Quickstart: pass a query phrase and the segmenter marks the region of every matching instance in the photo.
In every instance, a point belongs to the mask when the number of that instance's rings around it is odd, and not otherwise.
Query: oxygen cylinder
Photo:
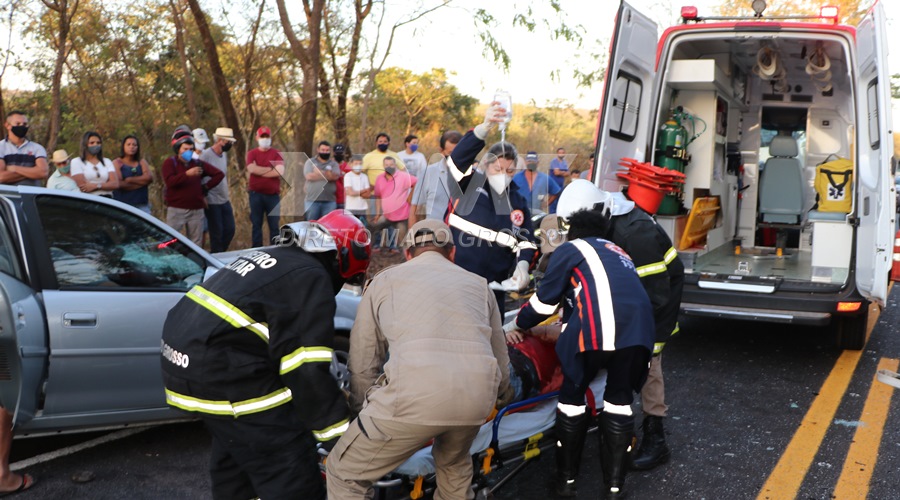
[[[656,158],[656,165],[681,172],[684,172],[684,165],[687,131],[681,124],[674,113],[669,118],[661,127],[658,136]]]

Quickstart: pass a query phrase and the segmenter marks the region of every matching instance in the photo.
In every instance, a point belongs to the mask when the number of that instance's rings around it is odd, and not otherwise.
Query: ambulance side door
[[[887,65],[886,16],[882,5],[877,2],[857,27],[858,78],[856,91],[858,124],[857,129],[857,212],[859,220],[856,243],[856,280],[859,291],[870,300],[883,305],[887,295],[888,276],[891,266],[892,253],[894,200],[891,194],[893,180],[891,176],[891,160],[893,152],[893,143],[891,127],[890,75]]]
[[[643,161],[654,130],[650,122],[652,97],[656,72],[657,26],[650,18],[640,13],[626,2],[622,1],[617,15],[605,80],[597,132],[597,147],[595,154],[597,165],[593,181],[602,188],[617,191],[619,184],[615,176],[619,160],[625,157]]]

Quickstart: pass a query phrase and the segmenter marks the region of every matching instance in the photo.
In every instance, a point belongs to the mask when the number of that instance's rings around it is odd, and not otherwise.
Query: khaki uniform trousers
[[[650,369],[645,383],[641,391],[642,411],[646,414],[665,418],[668,408],[665,402],[664,382],[661,364],[662,353],[651,358]]]
[[[458,426],[418,425],[373,418],[361,414],[339,440],[327,458],[326,463],[328,499],[333,500],[374,499],[373,483],[389,473],[434,439],[432,453],[436,468],[437,489],[434,495],[435,500],[459,500],[475,498],[471,486],[473,474],[473,463],[469,451],[480,426]]]

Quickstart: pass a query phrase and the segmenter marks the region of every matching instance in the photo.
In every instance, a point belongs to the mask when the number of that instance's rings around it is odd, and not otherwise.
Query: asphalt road
[[[864,351],[840,351],[821,329],[689,318],[682,322],[682,334],[665,349],[663,362],[670,410],[665,426],[672,457],[671,462],[650,472],[629,474],[626,486],[633,499],[857,498],[892,499],[900,497],[900,400],[889,387],[873,380],[879,363],[894,367],[900,355],[900,291],[893,289],[887,308],[880,314]],[[199,423],[158,426],[78,452],[47,460],[47,454],[78,441],[104,439],[108,434],[15,441],[13,461],[39,479],[35,487],[17,498],[168,499],[210,499],[206,466],[210,438]],[[552,499],[549,487],[554,468],[553,452],[537,458],[495,493],[497,499]],[[595,437],[590,435],[586,446],[578,498],[598,498],[602,484]],[[495,483],[511,467],[505,467],[490,476]]]

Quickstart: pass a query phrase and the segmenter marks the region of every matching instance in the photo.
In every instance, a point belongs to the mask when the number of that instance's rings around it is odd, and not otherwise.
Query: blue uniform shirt
[[[518,191],[528,201],[530,210],[543,210],[543,202],[550,196],[558,196],[561,191],[559,185],[550,178],[547,174],[540,172],[536,172],[536,176],[530,188],[529,187],[525,170],[515,175],[512,182],[518,187]],[[553,204],[555,207],[556,199]],[[554,213],[554,210],[548,213]]]

